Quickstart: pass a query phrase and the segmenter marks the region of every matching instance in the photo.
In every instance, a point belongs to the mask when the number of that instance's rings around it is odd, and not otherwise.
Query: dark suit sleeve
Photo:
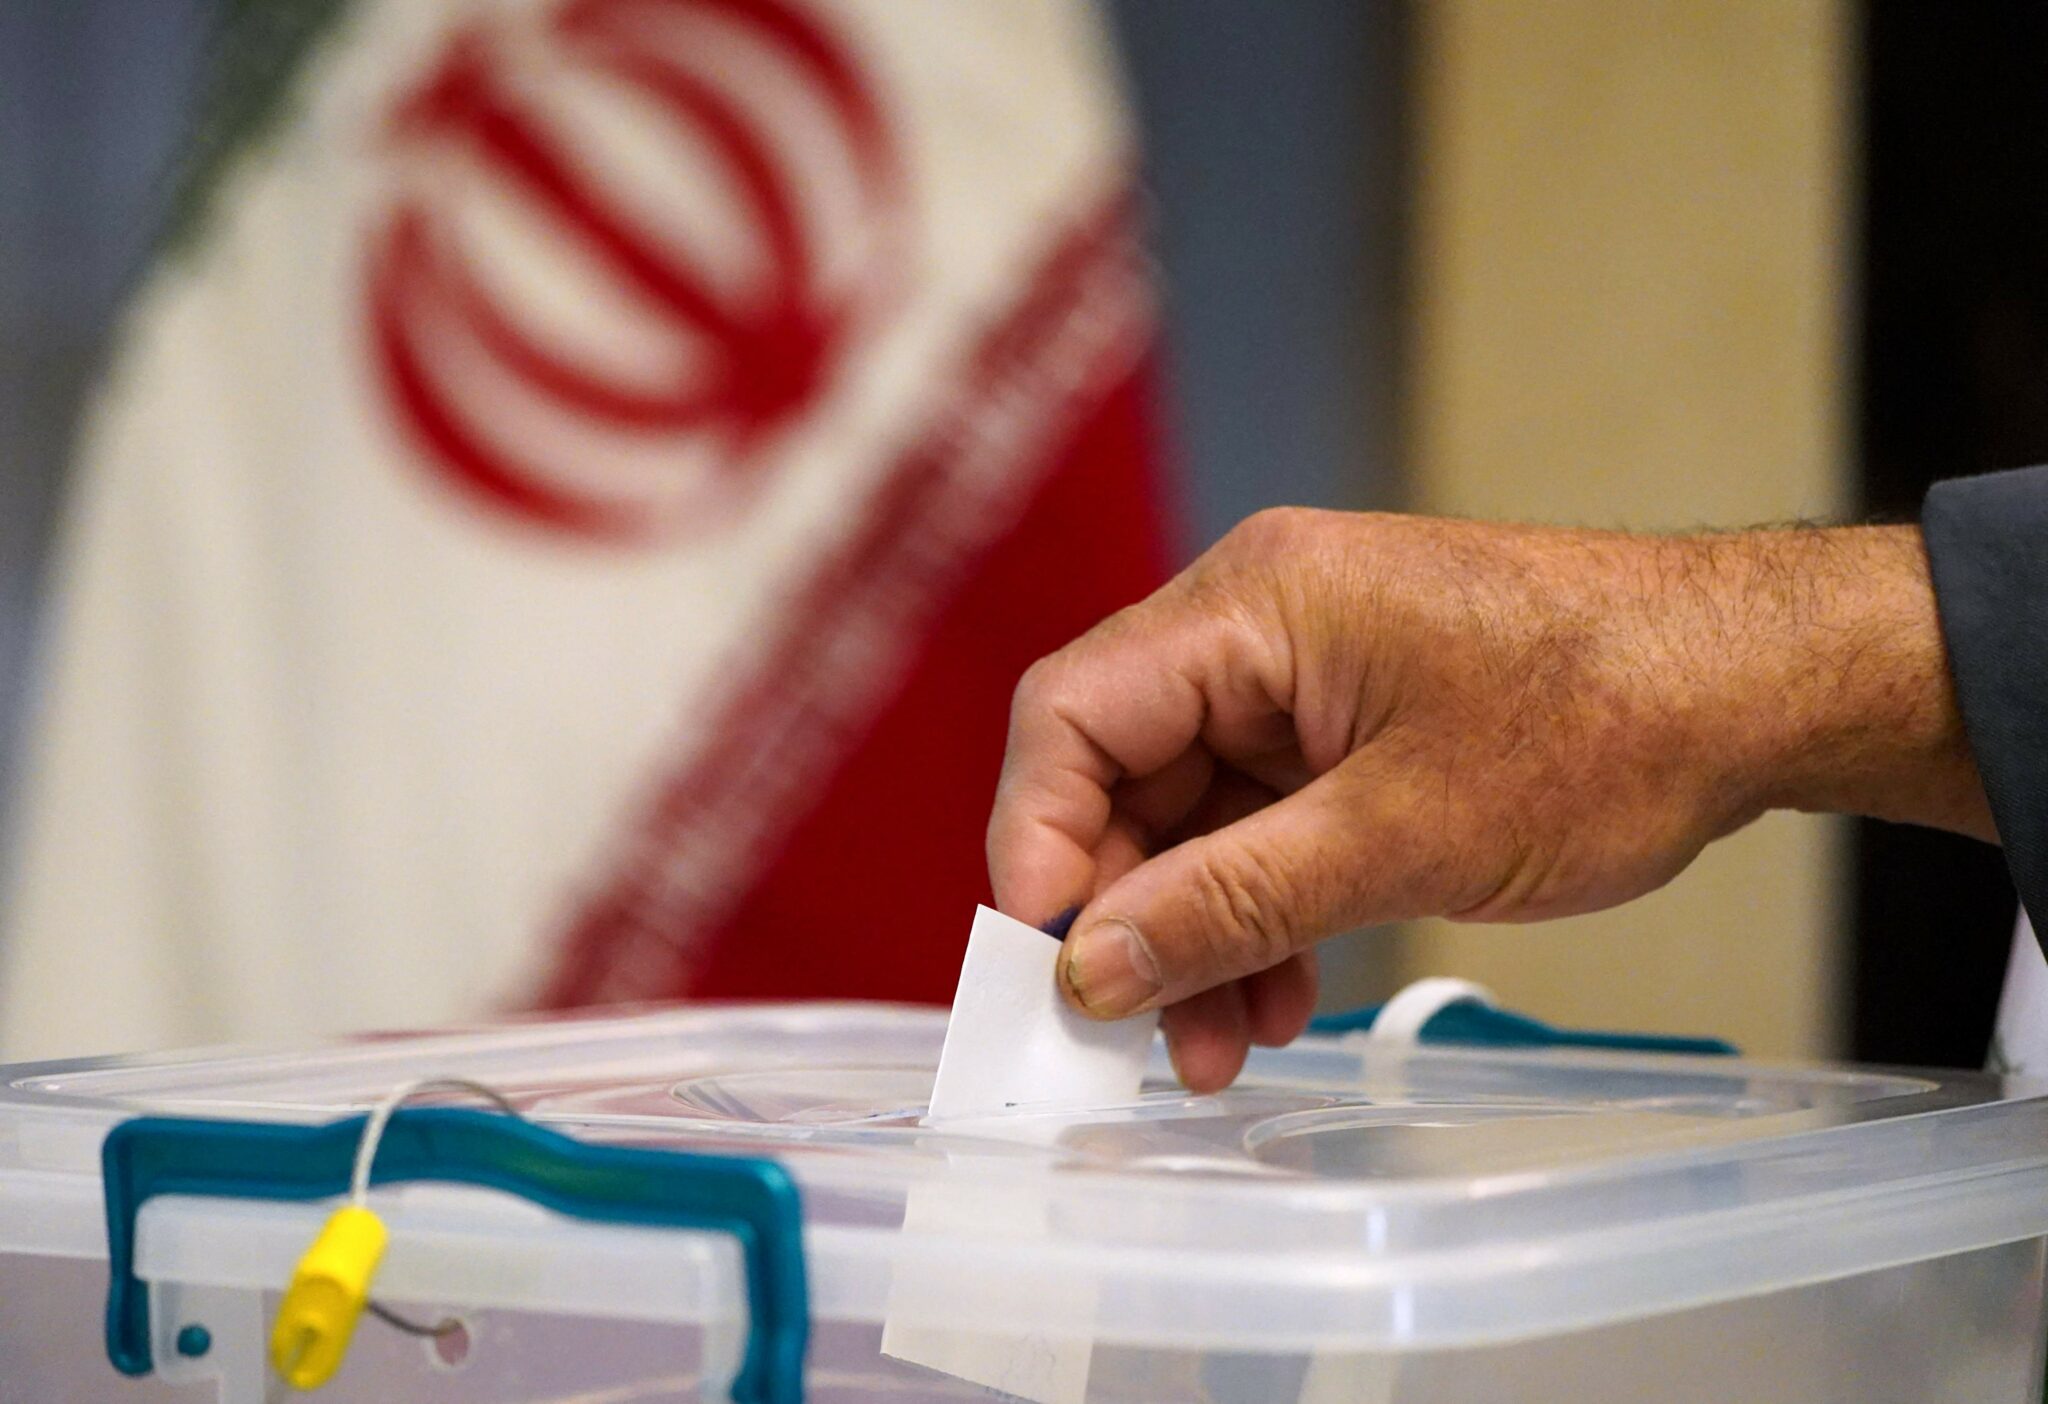
[[[1940,482],[1926,496],[1922,523],[1941,623],[1964,724],[1983,780],[2007,864],[2026,910],[2048,922],[2048,466]]]

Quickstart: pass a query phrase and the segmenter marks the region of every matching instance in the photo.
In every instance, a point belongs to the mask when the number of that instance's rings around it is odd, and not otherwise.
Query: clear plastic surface
[[[881,1325],[1091,1345],[1088,1401],[1552,1400],[1985,1400],[2038,1398],[2043,1236],[2048,1236],[2048,1089],[1977,1075],[1765,1067],[1715,1059],[1420,1049],[1317,1039],[1259,1054],[1229,1093],[1195,1098],[1172,1086],[1163,1062],[1130,1105],[920,1125],[944,1028],[943,1013],[876,1005],[711,1008],[347,1043],[306,1052],[230,1053],[41,1065],[0,1072],[0,1301],[71,1302],[95,1346],[98,1283],[77,1261],[104,1255],[95,1156],[108,1127],[141,1111],[318,1122],[360,1109],[406,1078],[450,1074],[490,1083],[527,1115],[586,1139],[773,1156],[802,1187],[814,1325],[812,1399],[969,1399],[986,1393],[878,1354]],[[740,1330],[736,1253],[712,1239],[579,1225],[491,1194],[423,1186],[380,1196],[394,1232],[379,1295],[472,1320],[470,1362],[434,1365],[402,1397],[447,1399],[710,1398],[698,1362],[725,1359]],[[320,1208],[162,1200],[144,1212],[137,1263],[152,1283],[259,1294],[282,1282],[323,1213]],[[0,1360],[59,1372],[50,1324],[25,1344],[18,1309],[0,1309]],[[395,1376],[352,1362],[331,1397],[390,1398]],[[420,1343],[365,1330],[366,1355],[423,1368]],[[126,1387],[136,1400],[202,1397],[146,1382]]]

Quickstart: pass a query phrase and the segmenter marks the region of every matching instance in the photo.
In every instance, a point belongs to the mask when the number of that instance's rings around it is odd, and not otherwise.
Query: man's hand
[[[987,844],[996,902],[1005,912],[1041,924],[1080,904],[1059,968],[1067,996],[1088,1014],[1111,1019],[1159,1004],[1179,1075],[1197,1091],[1228,1084],[1252,1043],[1281,1044],[1301,1033],[1314,1003],[1313,944],[1353,926],[1432,915],[1479,921],[1533,921],[1616,905],[1668,882],[1708,843],[1774,807],[1853,812],[1994,836],[1954,702],[1917,528],[1797,529],[1672,538],[1287,509],[1254,516],[1163,589],[1032,668],[1020,685]]]

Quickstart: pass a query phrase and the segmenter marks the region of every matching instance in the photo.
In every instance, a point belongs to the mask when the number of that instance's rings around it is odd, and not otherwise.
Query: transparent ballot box
[[[516,1117],[459,1091],[424,1093],[393,1115],[368,1199],[390,1232],[372,1299],[321,1399],[334,1404],[1027,1399],[1071,1404],[1641,1404],[1983,1404],[2040,1400],[2048,1204],[2048,1089],[1974,1074],[1764,1067],[1724,1058],[1404,1046],[1351,1035],[1260,1052],[1228,1093],[1197,1097],[1175,1087],[1159,1053],[1140,1097],[1128,1104],[924,1124],[945,1015],[884,1005],[723,1006],[349,1042],[297,1052],[191,1054],[33,1065],[0,1071],[0,1400],[243,1404],[289,1396],[266,1355],[282,1292],[338,1201],[368,1108],[414,1078],[468,1078],[503,1095]]]

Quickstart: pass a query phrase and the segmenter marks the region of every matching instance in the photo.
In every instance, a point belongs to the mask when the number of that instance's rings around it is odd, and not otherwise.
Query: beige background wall
[[[1846,503],[1844,375],[1849,14],[1832,0],[1432,0],[1416,7],[1407,452],[1416,509],[1462,515],[1660,529],[1836,515]],[[1666,891],[1616,912],[1530,927],[1424,926],[1401,941],[1400,974],[1457,973],[1489,983],[1515,1006],[1564,1023],[1719,1033],[1764,1056],[1826,1053],[1835,1047],[1840,830],[1830,821],[1777,814],[1713,849]]]

